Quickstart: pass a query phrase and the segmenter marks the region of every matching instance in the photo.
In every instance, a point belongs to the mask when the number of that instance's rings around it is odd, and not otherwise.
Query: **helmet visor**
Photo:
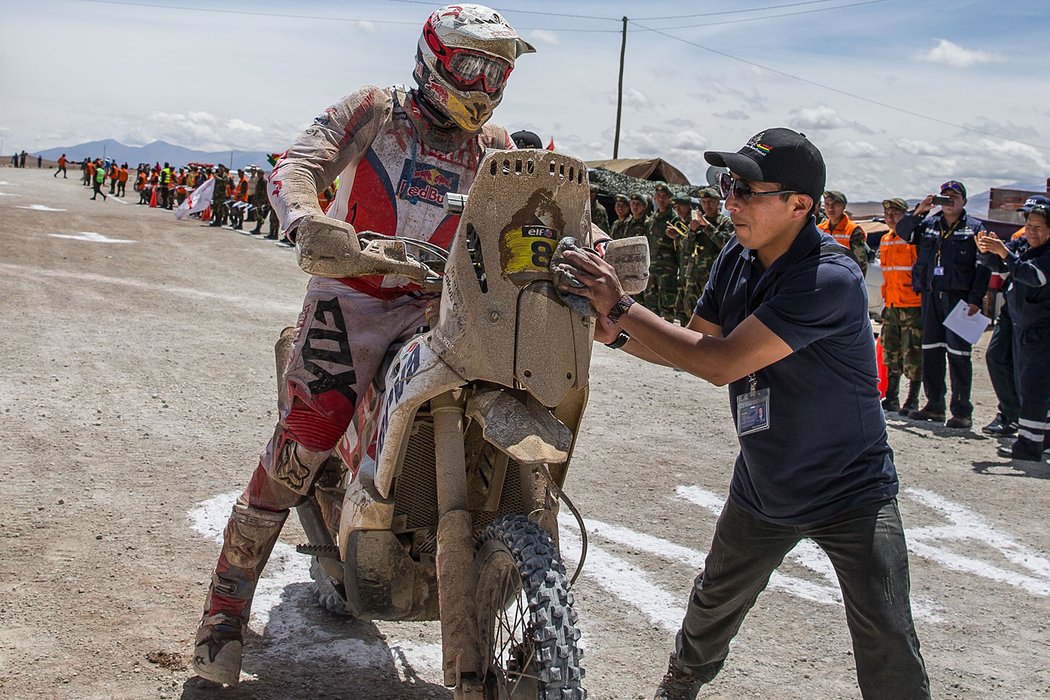
[[[508,61],[488,55],[461,49],[452,52],[447,62],[442,61],[451,76],[463,89],[480,90],[488,94],[495,94],[503,88],[512,69],[511,65]]]

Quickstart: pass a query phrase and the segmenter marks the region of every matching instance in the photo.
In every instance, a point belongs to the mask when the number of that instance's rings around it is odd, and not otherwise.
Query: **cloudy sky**
[[[972,192],[1014,182],[1042,183],[1050,174],[1050,40],[1050,3],[1040,0],[957,0],[949,4],[924,0],[768,0],[668,2],[510,0],[494,4],[539,51],[520,60],[495,119],[512,130],[531,128],[563,150],[588,160],[612,157],[621,18],[629,16],[620,157],[664,157],[697,183],[705,177],[704,149],[736,149],[753,133],[772,126],[788,126],[807,133],[828,161],[829,185],[856,200],[921,196],[949,177],[965,180]],[[212,0],[0,0],[5,35],[0,42],[0,135],[3,151],[41,149],[107,138],[138,146],[158,139],[201,150],[247,149],[282,150],[328,103],[364,84],[409,83],[420,26],[436,4],[416,1]]]

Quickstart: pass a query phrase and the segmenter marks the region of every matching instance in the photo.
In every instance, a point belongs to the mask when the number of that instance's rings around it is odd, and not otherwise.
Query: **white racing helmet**
[[[498,12],[482,5],[464,4],[447,6],[433,12],[425,24],[419,41],[414,77],[426,102],[441,112],[462,129],[472,132],[479,130],[489,119],[502,97],[504,87],[518,56],[535,51],[534,47],[522,39]]]

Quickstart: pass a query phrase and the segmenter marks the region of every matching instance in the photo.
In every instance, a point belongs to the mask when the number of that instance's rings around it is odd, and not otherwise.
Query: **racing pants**
[[[390,346],[405,341],[425,324],[427,300],[409,295],[384,301],[357,291],[333,279],[312,276],[296,329],[279,399],[279,421],[243,494],[238,499],[224,533],[223,544],[206,603],[205,616],[222,612],[247,621],[255,586],[290,509],[304,502],[318,474],[352,420],[356,404],[374,378]]]
[[[922,341],[923,359],[922,376],[924,389],[930,410],[944,411],[947,388],[945,383],[946,363],[951,385],[951,398],[949,406],[951,415],[962,418],[972,418],[973,406],[971,401],[972,371],[971,345],[943,325],[945,318],[964,296],[961,292],[933,292],[922,293],[922,316],[923,330]]]
[[[828,555],[838,577],[855,656],[858,681],[864,700],[927,700],[932,696],[910,609],[910,585],[907,549],[896,499],[857,508],[822,523],[800,526],[777,525],[757,518],[727,500],[718,521],[704,569],[695,581],[681,630],[678,634],[676,654],[680,663],[705,683],[714,678],[727,658],[730,643],[755,601],[784,557],[805,537],[813,541]]]

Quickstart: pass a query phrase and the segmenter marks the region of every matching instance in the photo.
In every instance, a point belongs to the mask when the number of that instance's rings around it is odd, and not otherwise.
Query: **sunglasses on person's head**
[[[946,191],[954,192],[965,198],[963,187],[958,181],[949,181],[943,184],[942,183],[940,190],[942,195]]]
[[[748,183],[743,180],[733,177],[727,173],[721,173],[719,177],[719,186],[722,197],[727,200],[731,194],[745,204],[749,201],[751,197],[762,197],[786,194],[797,194],[796,190],[778,190],[766,192],[755,192]]]

